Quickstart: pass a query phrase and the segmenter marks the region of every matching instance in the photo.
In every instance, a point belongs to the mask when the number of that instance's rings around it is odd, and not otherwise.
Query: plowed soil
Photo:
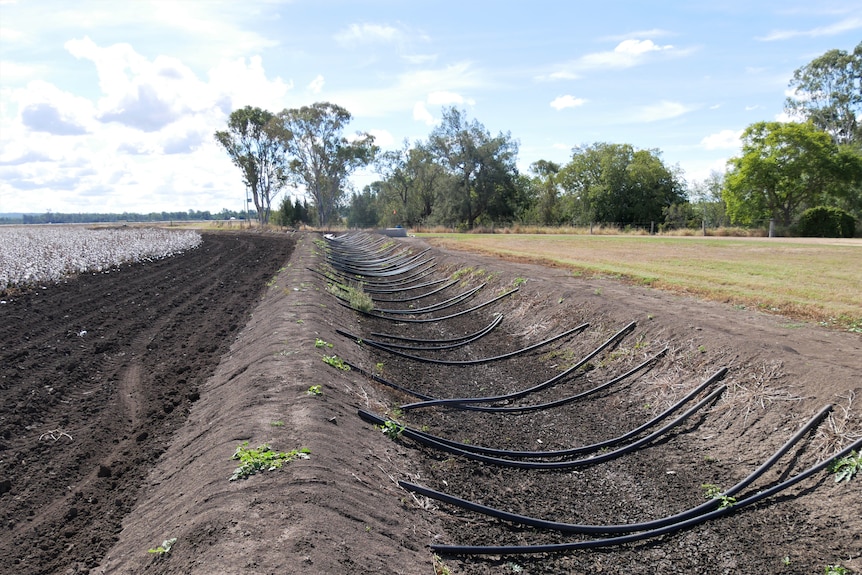
[[[833,563],[862,573],[861,477],[839,485],[822,472],[777,497],[677,533],[597,550],[521,555],[433,555],[428,545],[530,545],[590,539],[489,518],[405,491],[396,482],[405,480],[511,512],[567,523],[604,524],[641,522],[674,514],[705,501],[703,483],[727,488],[747,476],[827,403],[835,405],[831,416],[744,493],[752,494],[806,468],[862,434],[862,339],[860,335],[598,278],[573,277],[569,271],[432,248],[433,278],[458,277],[459,281],[435,296],[406,302],[407,293],[376,295],[375,309],[414,310],[484,285],[474,296],[448,310],[373,318],[346,307],[326,289],[324,243],[318,234],[206,234],[202,247],[173,258],[79,278],[4,298],[0,313],[0,573],[305,573],[498,574],[521,573],[818,573]],[[653,418],[722,367],[726,369],[723,395],[667,434],[635,452],[604,462],[551,470],[513,469],[439,452],[405,439],[392,440],[356,415],[358,409],[389,416],[408,426],[464,443],[516,450],[549,450],[580,446],[614,437]],[[553,387],[506,405],[535,404],[566,397],[605,382],[667,348],[651,367],[597,394],[551,409],[515,414],[483,413],[440,407],[417,410],[398,409],[417,398],[372,379],[370,373],[404,389],[435,397],[488,396],[532,387],[573,364],[632,321],[636,327]],[[455,365],[421,362],[370,347],[365,341],[395,336],[435,340],[475,332],[500,315],[504,319],[486,338],[446,351],[404,351],[422,357],[460,361]],[[237,464],[230,456],[245,441],[283,451],[307,446],[311,456],[239,481],[228,481]],[[402,321],[445,315],[483,303],[517,286],[519,290],[465,316],[425,324]],[[535,344],[584,323],[585,329],[512,358],[469,364]],[[323,355],[343,358],[362,370],[342,371],[323,362]],[[395,240],[415,253],[427,247],[420,239]],[[177,539],[169,554],[147,552],[172,537]]]

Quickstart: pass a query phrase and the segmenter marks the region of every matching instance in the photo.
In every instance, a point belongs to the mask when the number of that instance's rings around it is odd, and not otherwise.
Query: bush
[[[838,208],[825,206],[818,206],[807,210],[801,214],[798,224],[799,234],[804,237],[825,237],[852,238],[855,234],[855,220],[851,214]]]

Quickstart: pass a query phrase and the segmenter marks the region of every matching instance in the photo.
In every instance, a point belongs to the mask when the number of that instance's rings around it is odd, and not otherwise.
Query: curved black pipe
[[[431,344],[433,345],[438,344],[442,345],[460,342],[464,340],[471,339],[488,328],[486,327],[479,331],[464,335],[455,337],[438,339],[424,339],[402,336],[395,334],[390,334],[373,332],[369,335],[376,338],[380,337],[400,341],[405,341],[414,343]],[[496,322],[502,321],[503,315],[499,314],[492,321],[490,325],[492,325]],[[395,345],[382,342],[390,347],[396,347]]]
[[[450,307],[467,300],[474,295],[487,284],[483,283],[479,285],[453,297],[431,305],[420,308],[408,309],[384,309],[374,308],[379,313],[387,313],[393,315],[417,315],[441,310]]]
[[[624,373],[602,384],[567,397],[538,404],[507,406],[486,406],[471,404],[456,404],[452,406],[454,409],[492,413],[512,414],[543,410],[562,406],[599,392],[626,379],[635,373],[655,362],[666,354],[669,348],[665,347],[655,355]]]
[[[506,555],[560,552],[614,546],[673,533],[704,523],[712,519],[731,514],[772,496],[800,482],[825,469],[834,461],[843,457],[862,446],[862,438],[859,438],[829,459],[819,462],[797,475],[771,487],[736,502],[731,506],[722,508],[662,527],[645,531],[615,537],[557,544],[510,546],[464,546],[431,544],[431,549],[437,553],[449,555],[476,555],[497,554]]]
[[[685,511],[658,519],[636,523],[603,525],[575,524],[545,520],[513,513],[497,509],[405,481],[399,481],[399,485],[408,490],[451,505],[499,519],[537,528],[569,533],[597,534],[614,533],[624,533],[650,530],[679,522],[702,514],[712,510],[720,504],[720,499],[713,499]],[[794,435],[764,463],[743,480],[724,493],[725,496],[733,496],[760,477],[809,432],[824,419],[833,406],[827,405]]]
[[[503,315],[498,315],[488,326],[477,332],[457,341],[433,346],[419,346],[390,343],[377,342],[378,344],[383,345],[390,349],[404,349],[418,351],[438,351],[452,349],[473,343],[486,336],[497,327],[503,320]],[[365,338],[363,342],[374,341]]]
[[[642,438],[614,451],[605,452],[595,456],[581,459],[560,461],[534,461],[512,460],[467,451],[443,444],[418,434],[409,434],[404,430],[402,435],[427,446],[455,455],[459,455],[472,460],[507,467],[530,469],[567,469],[600,463],[614,459],[633,452],[646,445],[678,426],[708,403],[715,400],[727,387],[721,386],[707,396],[677,418],[663,427]],[[359,410],[359,415],[368,421],[372,418],[376,421],[386,422],[380,418],[363,410]]]
[[[485,447],[454,441],[410,428],[413,433],[419,434],[441,443],[469,452],[514,458],[567,457],[591,453],[620,444],[639,435],[672,415],[677,411],[724,375],[726,367],[703,382],[663,412],[639,426],[619,436],[588,445],[560,450],[547,451],[519,451]]]
[[[372,312],[367,312],[360,310],[354,310],[365,316],[394,321],[401,323],[428,323],[456,318],[473,312],[483,308],[519,291],[518,287],[514,288],[495,297],[487,301],[470,308],[447,316],[427,318],[422,319],[416,318],[395,318]]]
[[[388,298],[373,298],[375,302],[394,303],[402,303],[414,301],[435,295],[453,286],[460,281],[456,279],[448,283],[427,293],[406,297],[396,299]]]
[[[351,334],[340,329],[336,329],[336,333],[345,337],[359,341],[377,349],[383,350],[403,358],[410,359],[421,362],[452,366],[478,365],[482,364],[506,359],[527,353],[576,332],[580,332],[589,327],[588,322],[545,340],[521,349],[496,356],[467,360],[445,360],[416,356],[402,352],[371,340],[362,340]]]
[[[441,398],[399,406],[403,410],[423,408],[441,405],[450,405],[461,410],[466,404],[477,403],[491,403],[518,399],[552,386],[583,366],[604,349],[636,327],[636,322],[631,322],[610,338],[571,367],[543,382],[527,389],[495,396],[460,398]],[[590,324],[581,324],[584,328]]]

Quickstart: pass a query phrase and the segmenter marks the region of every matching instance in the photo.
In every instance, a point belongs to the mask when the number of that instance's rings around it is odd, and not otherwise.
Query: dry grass
[[[568,268],[581,275],[599,275],[670,291],[682,292],[706,299],[841,327],[862,333],[862,307],[858,295],[858,286],[862,284],[862,240],[825,240],[769,238],[723,238],[531,234],[523,235],[430,234],[425,237],[434,245],[487,254],[518,261],[527,261]]]
[[[813,443],[813,450],[820,460],[831,457],[846,446],[862,436],[862,418],[853,405],[855,398],[855,392],[851,390],[845,395],[839,395],[840,402],[835,406],[833,410],[819,426],[815,435]]]
[[[749,421],[753,414],[764,411],[773,404],[779,402],[801,402],[803,398],[794,394],[785,386],[781,386],[779,382],[783,379],[782,363],[778,361],[772,361],[756,366],[741,380],[733,378],[726,382],[728,388],[715,410],[719,421],[729,425],[742,418],[742,429],[747,428]]]

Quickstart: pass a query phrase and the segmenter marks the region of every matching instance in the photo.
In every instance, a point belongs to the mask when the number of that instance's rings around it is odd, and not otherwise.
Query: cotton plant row
[[[56,281],[78,273],[107,271],[121,264],[139,261],[150,261],[171,256],[196,247],[201,243],[202,239],[199,233],[189,230],[171,230],[156,228],[126,228],[92,229],[70,226],[24,226],[8,227],[0,226],[0,290]]]

